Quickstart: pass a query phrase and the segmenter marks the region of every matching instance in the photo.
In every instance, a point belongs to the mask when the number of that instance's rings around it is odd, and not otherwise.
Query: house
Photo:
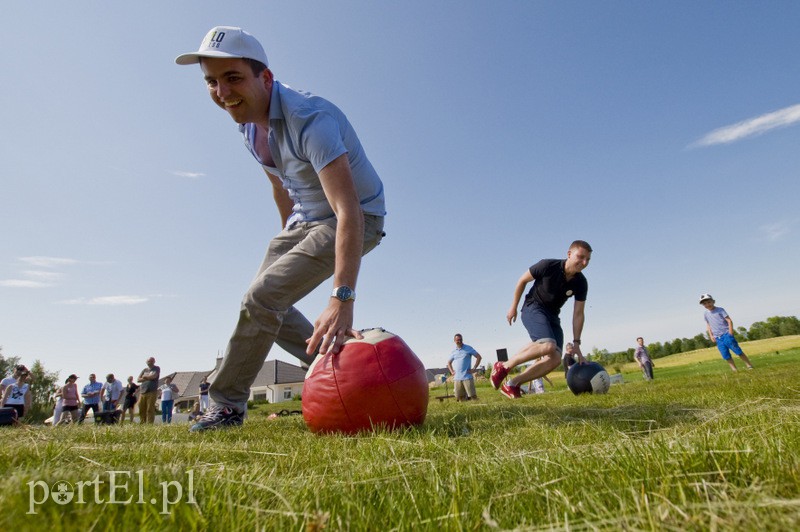
[[[440,385],[441,383],[440,375],[444,375],[449,378],[450,374],[449,368],[446,367],[442,368],[431,368],[425,370],[426,374],[427,381],[429,384],[435,382]]]
[[[172,377],[172,382],[179,390],[177,397],[175,399],[175,406],[179,411],[188,410],[194,402],[199,400],[199,387],[200,383],[204,377],[209,377],[209,381],[212,381],[210,376],[216,369],[213,370],[198,372],[175,372],[166,376],[159,380],[159,387],[164,384],[166,377]]]
[[[301,395],[305,378],[306,369],[278,360],[266,360],[251,387],[249,400],[258,401],[268,401],[272,403],[287,401]],[[213,384],[214,378],[222,362],[222,358],[217,358],[215,368],[207,371],[194,371],[176,372],[166,375],[159,380],[159,386],[164,384],[166,377],[172,377],[172,381],[178,388],[179,392],[175,400],[175,407],[179,410],[188,410],[199,398],[199,386],[204,376]]]
[[[267,401],[275,403],[291,400],[302,394],[306,371],[302,368],[279,360],[274,359],[265,362],[250,389],[250,400],[257,401]]]

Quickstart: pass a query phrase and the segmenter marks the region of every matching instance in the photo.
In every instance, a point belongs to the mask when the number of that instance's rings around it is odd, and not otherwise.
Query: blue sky
[[[511,327],[504,321],[518,277],[538,259],[564,257],[569,243],[580,237],[593,245],[583,346],[619,350],[633,346],[639,334],[649,342],[695,335],[705,330],[698,295],[710,291],[740,326],[772,315],[798,315],[800,120],[798,2],[321,2],[177,2],[108,3],[18,2],[6,5],[1,69],[6,97],[0,131],[0,337],[2,352],[62,373],[136,375],[152,354],[165,372],[210,369],[234,327],[241,298],[280,222],[267,179],[243,146],[235,124],[209,100],[199,68],[174,65],[174,56],[196,48],[209,27],[239,24],[262,40],[277,80],[331,99],[348,115],[386,186],[387,202],[386,240],[364,260],[357,290],[356,327],[381,326],[403,337],[429,367],[444,366],[456,332],[490,360],[496,348],[520,349],[527,337],[521,322]],[[328,282],[298,305],[313,322],[324,307],[330,289]],[[571,337],[571,301],[563,311],[566,336]],[[276,348],[270,356],[294,361]]]

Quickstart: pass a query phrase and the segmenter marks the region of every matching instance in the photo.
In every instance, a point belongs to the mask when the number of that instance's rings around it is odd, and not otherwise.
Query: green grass
[[[426,423],[420,428],[392,433],[371,433],[354,437],[316,436],[308,432],[299,416],[267,420],[265,414],[282,409],[280,404],[256,408],[242,429],[190,435],[186,426],[34,427],[0,430],[0,525],[28,530],[342,530],[438,530],[507,529],[534,530],[794,530],[800,520],[800,336],[743,344],[757,370],[732,373],[718,356],[708,350],[656,360],[655,382],[644,382],[635,367],[622,368],[626,384],[612,386],[610,394],[575,396],[566,391],[562,375],[554,374],[555,390],[513,402],[481,383],[478,403],[431,402]],[[97,504],[93,484],[84,487],[84,503],[57,504],[50,498],[31,509],[29,485],[88,482],[100,478]],[[108,471],[142,472],[117,477],[117,501],[132,497],[130,504],[109,504]],[[166,495],[176,501],[178,484],[185,493],[175,505],[162,505],[162,483],[174,482]],[[43,488],[36,487],[35,499],[43,500]],[[187,502],[190,477],[194,502]],[[139,504],[139,474],[144,498]]]

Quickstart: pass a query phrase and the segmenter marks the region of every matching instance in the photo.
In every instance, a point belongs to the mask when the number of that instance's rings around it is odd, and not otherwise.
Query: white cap
[[[704,301],[711,300],[713,301],[713,297],[709,294],[707,293],[705,293],[700,296],[699,304],[700,303],[702,304]]]
[[[243,58],[256,60],[268,67],[269,65],[265,51],[257,39],[250,34],[238,27],[218,26],[211,29],[203,39],[197,51],[183,54],[178,56],[174,61],[180,65],[186,65],[199,63],[201,57],[222,58]]]

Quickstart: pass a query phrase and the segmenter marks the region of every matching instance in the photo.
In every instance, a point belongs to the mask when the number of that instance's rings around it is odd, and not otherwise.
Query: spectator
[[[6,387],[13,384],[17,382],[19,374],[22,372],[29,372],[25,365],[16,365],[12,374],[13,375],[3,378],[0,382],[0,399],[2,398]]]
[[[642,337],[637,337],[637,346],[634,355],[635,359],[643,373],[646,380],[653,380],[653,369],[654,365],[644,344],[644,341]]]
[[[61,418],[63,410],[63,406],[62,387],[56,384],[54,388],[53,396],[52,397],[55,403],[53,415],[52,426],[55,427],[59,422]]]
[[[30,385],[26,382],[30,373],[26,370],[17,372],[17,380],[13,383],[6,386],[2,398],[2,405],[6,407],[10,407],[15,409],[17,413],[17,420],[22,419],[26,413],[30,411],[31,405],[31,396]]]
[[[133,382],[133,376],[128,376],[127,385],[125,388],[125,397],[123,405],[123,409],[120,421],[121,424],[124,420],[127,411],[130,411],[130,422],[134,423],[135,408],[137,397],[136,392],[141,387]],[[140,417],[141,415],[141,408],[140,410]]]
[[[564,352],[562,358],[562,363],[565,375],[566,378],[569,368],[577,362],[574,356],[574,347],[572,342],[568,342],[565,346]]]
[[[76,382],[78,378],[74,373],[66,379],[65,384],[62,388],[62,400],[63,398],[62,415],[58,424],[62,424],[66,423],[68,418],[73,423],[77,423],[79,420],[79,416],[78,411],[81,404]]]
[[[81,394],[83,398],[83,407],[81,416],[79,422],[80,425],[86,417],[88,410],[92,409],[94,417],[98,414],[100,403],[102,385],[96,381],[96,377],[95,374],[89,374],[89,382],[84,387]]]
[[[189,412],[188,421],[190,422],[194,421],[200,418],[202,415],[200,402],[195,402],[192,409],[190,413]]]
[[[158,384],[160,377],[160,367],[155,365],[155,360],[153,356],[146,360],[147,367],[143,369],[138,378],[138,382],[141,383],[139,399],[139,407],[140,423],[154,423]]]
[[[455,334],[454,339],[456,349],[450,353],[447,365],[450,372],[453,376],[454,380],[454,393],[457,401],[464,401],[478,398],[476,392],[473,374],[482,360],[481,355],[470,346],[463,343],[463,338],[461,334]],[[475,359],[474,367],[471,363],[472,357],[476,358]]]
[[[209,406],[209,391],[210,384],[207,379],[207,376],[204,376],[199,386],[199,408],[202,413],[204,413],[208,410]]]
[[[118,404],[124,388],[123,387],[122,382],[115,378],[114,374],[108,374],[106,378],[106,382],[103,383],[101,390],[101,395],[103,399],[103,411],[112,411],[116,410]]]
[[[172,376],[165,377],[165,383],[158,389],[158,393],[161,400],[162,423],[171,423],[175,396],[179,393],[178,387],[172,383]]]

